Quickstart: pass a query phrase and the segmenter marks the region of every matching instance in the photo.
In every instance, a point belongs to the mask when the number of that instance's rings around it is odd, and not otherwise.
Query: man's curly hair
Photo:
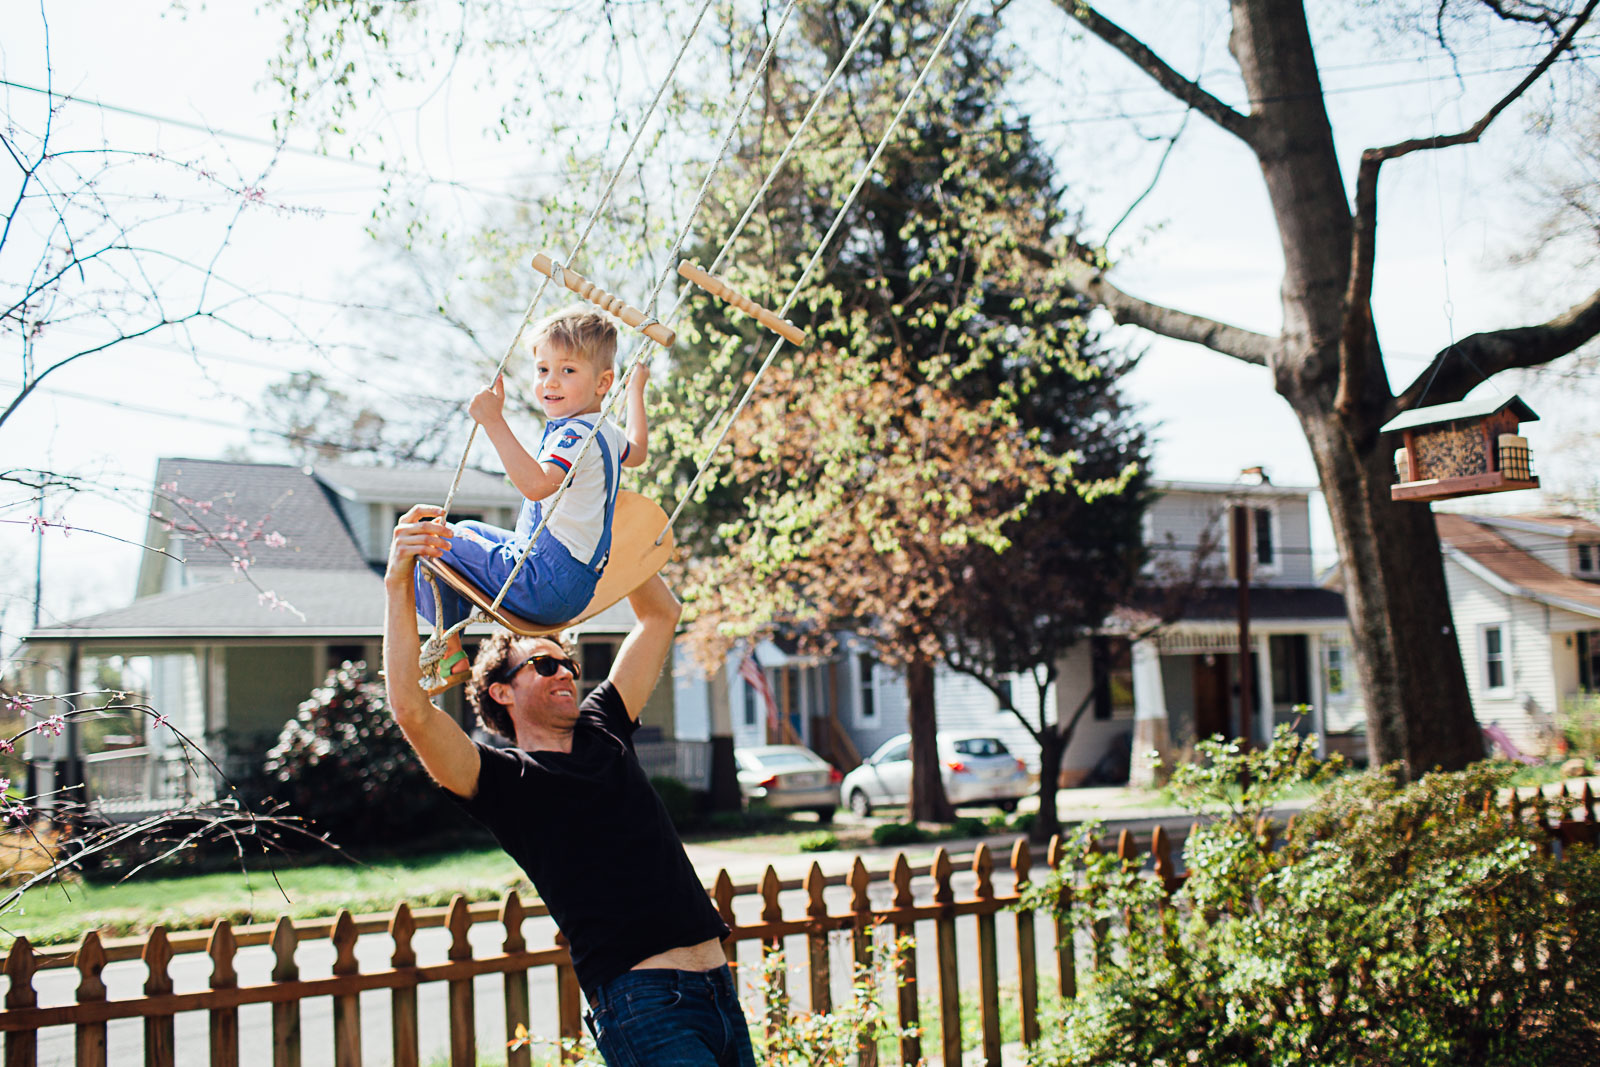
[[[493,683],[506,681],[505,673],[519,655],[518,641],[541,640],[537,638],[521,638],[503,631],[492,635],[480,644],[472,665],[471,677],[466,686],[465,699],[469,707],[473,708],[480,723],[487,730],[509,741],[516,742],[515,729],[508,708],[490,695],[489,688]],[[559,646],[565,655],[576,660],[577,650],[565,634],[544,638]]]

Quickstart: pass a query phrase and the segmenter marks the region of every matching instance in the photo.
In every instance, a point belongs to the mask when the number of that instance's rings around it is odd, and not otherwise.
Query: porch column
[[[1256,649],[1259,705],[1256,709],[1257,741],[1262,746],[1269,744],[1275,729],[1275,700],[1272,687],[1272,668],[1270,635],[1262,634],[1257,638]]]
[[[1171,756],[1172,748],[1158,645],[1153,639],[1133,641],[1131,647],[1132,677],[1135,711],[1129,785],[1140,788],[1155,788],[1165,777],[1165,773],[1159,775],[1146,756],[1151,750],[1159,753],[1164,766]]]
[[[1312,633],[1307,636],[1308,651],[1307,656],[1310,678],[1310,693],[1312,709],[1312,719],[1311,728],[1318,738],[1316,754],[1319,759],[1326,759],[1326,720],[1325,707],[1327,696],[1325,689],[1326,683],[1323,656],[1323,636],[1318,633]]]

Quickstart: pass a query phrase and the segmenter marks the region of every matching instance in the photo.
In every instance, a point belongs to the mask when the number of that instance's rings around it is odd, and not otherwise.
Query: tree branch
[[[1139,39],[1102,15],[1083,0],[1055,0],[1058,7],[1149,75],[1168,93],[1196,110],[1247,144],[1253,144],[1255,124],[1252,118],[1235,110],[1175,70]]]
[[[1568,354],[1600,334],[1600,288],[1580,303],[1543,324],[1474,334],[1437,353],[1430,365],[1396,400],[1396,410],[1405,410],[1417,405],[1426,395],[1447,403],[1461,399],[1482,380],[1504,370],[1540,366]]]
[[[1456,134],[1410,139],[1384,147],[1364,150],[1357,177],[1352,239],[1351,268],[1346,294],[1343,332],[1340,349],[1340,375],[1335,407],[1348,415],[1360,392],[1371,333],[1371,303],[1376,245],[1378,177],[1383,162],[1419,151],[1476,143],[1494,120],[1548,70],[1563,51],[1567,50],[1580,28],[1586,24],[1600,0],[1590,0],[1540,62],[1528,72],[1518,84],[1484,113],[1472,126]]]
[[[1271,357],[1281,349],[1281,339],[1152,303],[1126,293],[1105,279],[1102,273],[1080,260],[1068,264],[1066,273],[1069,286],[1109,312],[1119,324],[1136,325],[1166,337],[1196,343],[1253,365],[1268,366]]]

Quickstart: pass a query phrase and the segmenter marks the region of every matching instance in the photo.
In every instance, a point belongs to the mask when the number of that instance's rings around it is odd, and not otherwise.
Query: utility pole
[[[1254,745],[1252,694],[1252,670],[1249,628],[1250,614],[1249,592],[1252,560],[1251,542],[1250,509],[1241,503],[1231,507],[1230,554],[1230,569],[1238,587],[1237,619],[1238,623],[1238,677],[1240,720],[1240,731],[1248,748]]]
[[[41,621],[42,584],[42,564],[45,530],[42,524],[37,531],[36,560],[32,620],[33,629],[37,630]],[[42,519],[45,513],[45,489],[42,484],[39,490],[37,515]]]

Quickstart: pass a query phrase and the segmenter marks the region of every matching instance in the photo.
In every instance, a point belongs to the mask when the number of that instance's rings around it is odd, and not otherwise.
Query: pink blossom
[[[167,482],[159,484],[159,489],[164,492],[175,492],[179,485],[174,481],[172,482]]]
[[[0,738],[0,753],[10,754],[14,752],[14,746],[11,740]]]
[[[242,558],[233,558],[232,563],[233,569],[241,574],[247,571],[249,564],[249,560]]]
[[[32,701],[24,696],[19,695],[7,697],[7,710],[26,713],[32,709]]]
[[[8,792],[12,784],[10,778],[0,777],[0,795],[4,795]]]
[[[35,515],[30,517],[30,533],[38,533],[50,526],[50,522],[42,515]]]
[[[267,547],[276,548],[281,548],[287,546],[287,539],[280,533],[275,531],[265,536],[264,542]]]
[[[25,805],[18,803],[8,806],[5,810],[6,816],[20,822],[27,818],[30,809]]]
[[[164,726],[170,726],[170,721],[168,716],[161,713],[157,713],[154,718],[152,723],[152,727],[158,729]]]
[[[45,733],[58,737],[63,733],[66,723],[63,715],[58,714],[50,717],[40,724],[40,730]]]

